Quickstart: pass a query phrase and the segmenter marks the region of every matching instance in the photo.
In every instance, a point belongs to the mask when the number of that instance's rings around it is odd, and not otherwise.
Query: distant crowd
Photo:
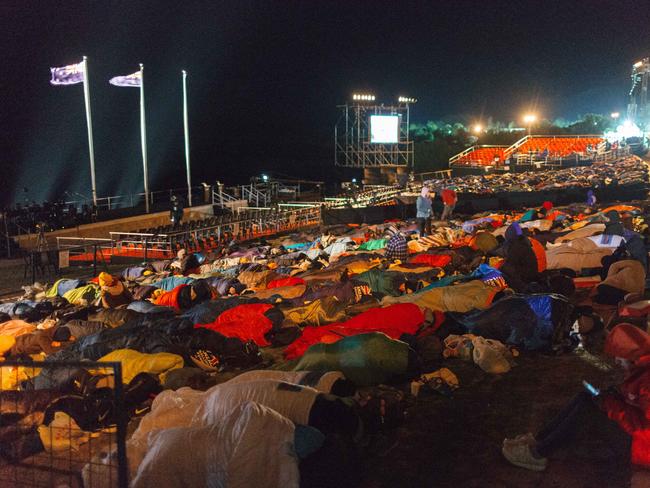
[[[6,219],[7,229],[10,235],[25,233],[37,232],[41,229],[47,231],[72,227],[94,221],[96,214],[91,206],[83,204],[79,209],[76,205],[60,202],[45,202],[41,204],[33,203],[26,205],[17,204],[13,206],[2,209],[2,217]]]

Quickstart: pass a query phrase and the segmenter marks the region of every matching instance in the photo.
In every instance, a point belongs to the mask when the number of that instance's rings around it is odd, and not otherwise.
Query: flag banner
[[[142,84],[142,74],[141,70],[126,76],[120,76],[114,77],[109,80],[109,83],[115,86],[126,87],[140,87]]]
[[[76,64],[60,67],[50,68],[52,76],[50,83],[53,85],[70,85],[84,82],[84,61]]]

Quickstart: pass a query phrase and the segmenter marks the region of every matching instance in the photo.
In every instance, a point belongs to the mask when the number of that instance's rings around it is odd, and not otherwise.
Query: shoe
[[[546,469],[548,462],[547,458],[537,458],[532,453],[530,445],[522,442],[518,443],[504,444],[502,451],[503,456],[513,465],[534,471],[543,471]]]
[[[519,435],[514,438],[509,439],[509,438],[504,439],[503,445],[510,444],[518,444],[522,443],[532,445],[537,441],[532,433],[527,433],[525,434]]]
[[[190,356],[195,365],[202,369],[206,371],[218,371],[220,362],[218,357],[211,352],[206,350],[198,350]]]

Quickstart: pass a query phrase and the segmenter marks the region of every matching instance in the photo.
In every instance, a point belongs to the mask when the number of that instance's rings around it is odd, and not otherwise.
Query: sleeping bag
[[[559,295],[545,294],[515,295],[498,301],[486,310],[465,314],[449,314],[451,318],[465,327],[469,333],[489,339],[495,339],[507,344],[530,350],[547,349],[567,336],[570,326],[570,319],[573,308],[566,298]]]
[[[406,343],[392,339],[382,333],[374,332],[344,338],[332,344],[316,344],[310,347],[292,370],[299,371],[341,371],[347,378],[358,386],[378,385],[408,372],[409,362],[409,348]]]
[[[303,330],[303,334],[285,349],[284,355],[288,359],[293,359],[302,356],[311,345],[318,343],[333,343],[344,337],[375,332],[381,332],[394,339],[398,339],[404,334],[415,334],[424,321],[424,314],[418,306],[406,303],[393,305],[385,308],[373,308],[341,323],[318,327],[308,327]]]
[[[206,328],[217,332],[227,337],[235,337],[245,341],[252,340],[259,346],[267,346],[271,343],[264,337],[266,333],[270,332],[273,327],[273,322],[266,314],[272,310],[276,310],[273,305],[261,303],[239,305],[225,311],[218,316],[214,322],[207,324],[197,324],[194,328]]]

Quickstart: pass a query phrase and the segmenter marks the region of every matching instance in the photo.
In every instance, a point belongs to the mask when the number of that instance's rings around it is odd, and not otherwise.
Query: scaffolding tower
[[[409,130],[410,105],[414,100],[388,105],[374,103],[374,95],[371,100],[356,100],[337,107],[341,112],[334,131],[335,149],[335,165],[340,167],[357,168],[413,168],[413,143],[410,139]],[[370,117],[374,115],[388,115],[398,116],[398,142],[389,144],[371,142],[371,136]]]
[[[650,58],[645,58],[633,65],[631,77],[632,79],[632,87],[630,91],[630,101],[628,105],[627,118],[643,130],[650,128],[650,103],[648,97],[648,86],[650,79]]]

